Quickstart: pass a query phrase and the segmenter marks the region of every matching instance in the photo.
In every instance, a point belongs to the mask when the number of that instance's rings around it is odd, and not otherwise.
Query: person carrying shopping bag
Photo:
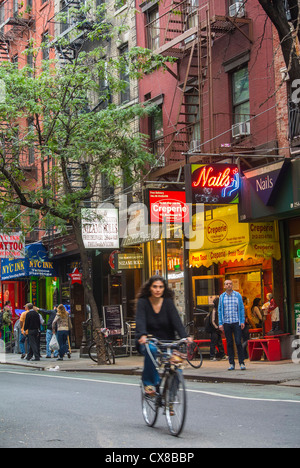
[[[57,334],[57,337],[60,349],[59,350],[59,356],[58,361],[62,361],[65,354],[67,354],[70,359],[71,356],[68,344],[68,336],[72,329],[72,325],[70,317],[64,306],[60,304],[57,309],[57,313],[55,318],[52,324],[52,330],[53,334]],[[56,332],[56,325],[57,327],[57,333]]]

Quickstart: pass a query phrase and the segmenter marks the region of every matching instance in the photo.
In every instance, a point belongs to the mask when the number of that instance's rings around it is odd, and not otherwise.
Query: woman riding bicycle
[[[160,378],[152,360],[146,350],[145,345],[147,341],[147,336],[150,335],[160,340],[175,340],[175,332],[177,332],[180,338],[186,338],[187,334],[178,313],[173,301],[173,291],[168,287],[165,279],[159,276],[153,276],[148,281],[141,289],[138,295],[138,299],[136,317],[136,330],[137,348],[139,352],[145,356],[144,367],[142,377],[145,393],[151,396],[155,394],[155,388],[160,382]],[[150,351],[155,359],[157,355],[157,348],[153,343],[149,343]],[[188,341],[192,341],[191,337]]]

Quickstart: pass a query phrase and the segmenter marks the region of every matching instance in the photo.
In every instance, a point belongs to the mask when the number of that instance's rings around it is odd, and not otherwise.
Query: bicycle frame
[[[156,388],[156,392],[155,396],[145,394],[142,384],[142,401],[144,418],[148,426],[153,427],[157,419],[158,411],[160,407],[164,408],[164,413],[166,416],[169,430],[172,435],[177,436],[181,433],[184,425],[186,412],[186,395],[183,375],[179,370],[183,359],[176,357],[175,361],[172,350],[178,348],[180,344],[186,342],[186,338],[177,342],[164,342],[151,338],[151,340],[157,347],[159,354],[158,360],[155,360],[149,348],[148,342],[146,345],[146,349],[161,378],[159,385]]]

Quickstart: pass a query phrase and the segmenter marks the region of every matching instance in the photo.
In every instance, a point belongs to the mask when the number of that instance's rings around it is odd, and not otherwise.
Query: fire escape
[[[201,144],[204,140],[203,133],[203,113],[204,101],[207,105],[209,117],[210,140],[212,141],[214,136],[213,105],[212,49],[214,41],[231,32],[238,30],[252,43],[252,20],[245,17],[245,11],[237,9],[225,12],[219,16],[214,13],[214,1],[188,0],[180,1],[174,0],[169,9],[147,26],[148,37],[154,34],[159,38],[159,45],[154,52],[163,55],[177,58],[177,73],[174,73],[174,67],[168,71],[177,79],[177,85],[175,90],[169,124],[170,132],[162,137],[164,141],[160,143],[160,147],[165,153],[166,166],[183,160],[182,153],[201,153]]]
[[[81,0],[63,0],[59,2],[59,9],[49,21],[50,24],[54,24],[54,34],[55,38],[49,46],[55,48],[58,57],[62,65],[73,62],[82,48],[86,41],[87,33],[93,28],[93,22],[80,12],[80,8],[83,3]]]
[[[30,29],[34,24],[34,17],[32,14],[31,9],[20,7],[17,0],[5,0],[0,3],[0,63],[11,59],[10,54],[10,44],[18,39],[23,37]]]

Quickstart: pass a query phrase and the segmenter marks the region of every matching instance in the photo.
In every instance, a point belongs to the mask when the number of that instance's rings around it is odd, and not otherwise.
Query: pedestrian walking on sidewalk
[[[234,340],[236,345],[238,354],[238,358],[241,370],[245,370],[244,355],[242,344],[242,331],[245,326],[245,311],[242,296],[237,292],[233,290],[233,281],[228,279],[224,284],[225,292],[220,297],[218,310],[219,320],[219,326],[220,330],[225,332],[230,366],[228,370],[232,371],[235,369]],[[233,334],[235,339],[233,340]]]
[[[39,346],[40,340],[39,342],[41,324],[40,315],[35,309],[32,303],[25,304],[25,308],[28,312],[26,315],[24,327],[24,332],[28,331],[29,351],[27,355],[26,360],[30,361],[34,355],[33,361],[40,361],[40,351]]]
[[[57,328],[57,339],[60,347],[59,352],[59,356],[58,361],[62,361],[65,354],[67,354],[70,359],[71,355],[69,350],[68,341],[69,334],[72,329],[72,325],[71,320],[68,313],[65,308],[64,305],[60,304],[57,309],[57,313],[55,318],[52,324],[52,333],[56,335],[56,326]]]
[[[57,313],[57,305],[55,305],[52,310],[47,310],[38,308],[38,311],[43,314],[49,315],[46,331],[46,357],[47,359],[51,358],[51,350],[49,345],[53,335],[52,326],[52,325]],[[54,351],[54,358],[58,358],[58,351]]]

